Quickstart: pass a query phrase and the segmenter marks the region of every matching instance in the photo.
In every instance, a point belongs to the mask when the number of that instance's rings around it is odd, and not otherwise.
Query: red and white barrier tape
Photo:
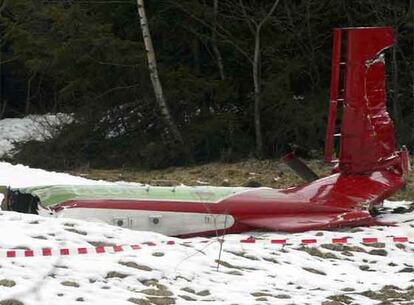
[[[0,258],[40,257],[62,256],[88,255],[101,254],[110,254],[140,250],[147,247],[181,245],[186,245],[215,242],[216,240],[188,241],[178,242],[171,240],[157,243],[153,242],[145,242],[140,244],[92,247],[65,248],[21,249],[0,249]],[[225,240],[226,243],[245,245],[257,244],[268,245],[292,246],[309,245],[336,244],[366,244],[383,243],[387,244],[414,243],[407,237],[393,237],[385,238],[365,237],[360,239],[356,239],[347,237],[333,238],[329,239],[323,238],[297,239],[257,239],[251,238],[239,240]]]
[[[388,243],[409,243],[410,241],[408,237],[393,237],[383,238],[369,237],[365,237],[358,239],[347,237],[342,237],[338,238],[329,238],[331,239],[323,238],[295,239],[280,239],[262,240],[251,238],[239,241],[242,243],[265,243],[287,245],[309,245],[316,244],[314,245],[327,244],[359,244]]]

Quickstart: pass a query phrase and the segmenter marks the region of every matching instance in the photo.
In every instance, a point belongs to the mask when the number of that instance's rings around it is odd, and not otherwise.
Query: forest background
[[[250,157],[263,158],[276,158],[287,151],[294,150],[303,157],[320,157],[323,148],[329,95],[332,33],[334,27],[377,26],[392,26],[395,32],[396,46],[386,54],[389,109],[395,123],[399,143],[414,148],[414,13],[413,0],[364,0],[146,0],[145,10],[157,61],[157,69],[168,116],[160,105],[151,78],[138,10],[139,0],[49,0],[0,0],[1,67],[0,118],[59,112],[72,114],[73,120],[68,124],[63,124],[44,142],[31,141],[19,146],[14,161],[45,168],[70,169],[82,166],[97,168],[157,168],[214,161],[232,162]]]

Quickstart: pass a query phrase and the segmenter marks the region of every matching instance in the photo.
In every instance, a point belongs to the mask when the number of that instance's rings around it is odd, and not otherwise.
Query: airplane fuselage
[[[86,195],[89,186],[77,186],[71,199],[63,201],[47,210],[40,208],[43,213],[52,212],[55,216],[97,221],[141,231],[153,231],[172,236],[194,236],[244,232],[259,228],[291,232],[296,232],[314,229],[327,229],[347,226],[375,224],[375,220],[369,215],[368,208],[381,204],[384,198],[402,186],[403,182],[400,176],[386,171],[359,176],[344,176],[338,173],[299,187],[281,190],[269,188],[228,188],[208,186],[198,187],[179,186],[175,187],[115,187],[120,194],[111,193],[111,199],[105,199],[103,195]],[[134,191],[133,198],[121,198],[130,196],[126,193]],[[50,189],[58,192],[59,185]]]

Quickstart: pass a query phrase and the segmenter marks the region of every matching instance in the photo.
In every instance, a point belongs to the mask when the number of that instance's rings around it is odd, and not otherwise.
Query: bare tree
[[[275,0],[269,10],[264,14],[266,15],[258,17],[255,13],[255,9],[249,11],[242,0],[239,0],[239,9],[241,9],[243,19],[247,24],[250,31],[254,39],[254,46],[253,57],[247,56],[252,68],[252,74],[254,89],[254,120],[256,144],[256,154],[260,159],[263,155],[263,140],[261,126],[261,102],[262,96],[261,59],[261,32],[264,26],[274,12],[280,0]],[[244,51],[242,54],[247,55]]]
[[[256,144],[256,154],[260,159],[263,155],[263,140],[261,128],[261,99],[262,95],[261,68],[261,33],[264,26],[267,23],[279,4],[280,0],[275,0],[270,8],[262,10],[265,14],[260,14],[258,6],[247,7],[243,0],[235,1],[234,0],[222,1],[225,6],[227,11],[232,12],[232,16],[224,16],[223,19],[245,22],[248,26],[254,40],[253,55],[250,54],[251,46],[243,46],[235,38],[232,32],[217,22],[218,8],[218,1],[214,0],[213,21],[204,19],[192,11],[184,4],[179,1],[170,1],[174,6],[180,9],[192,18],[212,30],[213,49],[214,47],[214,42],[218,37],[224,43],[229,44],[243,56],[247,59],[251,66],[254,91],[253,97],[254,103],[254,121]],[[219,66],[221,59],[221,54],[216,54],[218,61]],[[223,70],[224,77],[224,67]]]
[[[217,42],[217,23],[219,4],[219,0],[214,0],[213,7],[213,19],[211,33],[212,31],[212,36],[211,38],[213,50],[216,58],[217,64],[219,71],[221,80],[225,80],[225,75],[223,61],[220,50],[219,50]]]
[[[144,0],[137,0],[138,13],[140,20],[141,29],[146,50],[149,72],[151,81],[153,86],[155,97],[163,119],[165,123],[173,138],[174,142],[179,143],[184,143],[183,138],[174,121],[172,117],[164,95],[163,90],[159,76],[156,57],[150,32],[148,22],[145,11]]]

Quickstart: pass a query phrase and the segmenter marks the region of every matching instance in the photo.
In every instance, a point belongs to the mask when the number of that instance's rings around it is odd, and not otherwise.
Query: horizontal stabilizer
[[[283,162],[287,165],[300,177],[305,181],[307,182],[311,182],[316,180],[319,178],[316,173],[309,168],[303,161],[296,157],[296,155],[292,152],[291,152],[282,157]]]

